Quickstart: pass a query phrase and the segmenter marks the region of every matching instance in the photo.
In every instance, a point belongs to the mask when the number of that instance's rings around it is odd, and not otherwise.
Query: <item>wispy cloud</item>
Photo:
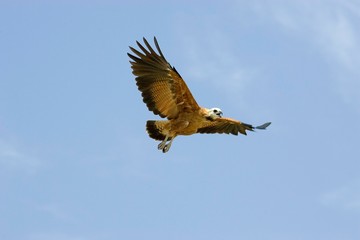
[[[347,210],[353,210],[360,211],[360,181],[356,181],[352,183],[333,190],[325,193],[321,196],[320,200],[322,204],[326,206],[331,207],[339,208]]]
[[[231,35],[220,27],[215,26],[211,23],[217,20],[211,19],[203,19],[205,22],[197,21],[196,27],[190,23],[192,20],[188,18],[189,24],[180,23],[178,27],[182,35],[179,39],[179,45],[186,57],[186,66],[183,66],[182,72],[191,80],[206,83],[204,86],[210,86],[220,90],[222,96],[226,97],[230,94],[237,96],[241,96],[253,79],[257,72],[256,67],[243,66],[245,61],[234,50],[235,43]]]
[[[36,234],[31,234],[25,239],[32,240],[50,240],[48,239],[57,240],[80,240],[89,239],[88,237],[84,237],[73,235],[68,234],[64,233],[34,233]]]
[[[14,144],[9,143],[9,141],[6,141],[2,139],[0,139],[0,165],[2,165],[7,171],[10,170],[22,170],[28,173],[34,173],[40,166],[40,160],[30,155],[25,153],[22,149]]]
[[[51,217],[57,220],[63,221],[69,223],[74,223],[75,221],[75,219],[60,205],[56,203],[47,203],[37,207],[38,211],[45,213]]]
[[[269,5],[267,9],[271,9],[271,16],[281,25],[287,29],[301,34],[304,39],[318,44],[319,48],[330,54],[337,60],[349,68],[353,68],[355,64],[354,60],[359,60],[354,51],[359,51],[359,48],[357,44],[358,40],[357,22],[359,21],[358,16],[354,15],[348,8],[345,1],[329,1],[299,2],[295,1],[290,3],[274,4]]]
[[[177,16],[181,21],[176,27],[180,46],[187,56],[188,65],[183,68],[187,71],[187,76],[196,81],[203,81],[218,88],[224,93],[234,93],[235,89],[240,96],[254,79],[261,76],[262,72],[254,66],[251,68],[245,65],[247,59],[241,59],[241,55],[232,48],[238,43],[232,41],[240,36],[233,35],[239,32],[243,26],[245,31],[247,26],[255,27],[276,24],[276,28],[280,28],[287,34],[295,36],[301,41],[312,46],[317,49],[324,62],[328,64],[333,77],[334,90],[346,101],[353,103],[360,103],[360,45],[360,2],[356,0],[337,0],[293,1],[279,0],[277,1],[258,1],[247,3],[241,1],[233,6],[233,11],[239,14],[230,13],[224,20],[222,16],[216,16],[216,13],[203,16],[202,20],[193,21],[191,16]],[[223,28],[227,26],[235,31]],[[255,18],[257,22],[253,24]]]
[[[331,70],[335,76],[336,82],[336,87],[345,100],[360,103],[360,68],[358,67],[360,63],[360,30],[358,26],[360,25],[360,2],[351,0],[337,0],[331,1],[320,0],[316,1],[279,1],[257,5],[256,10],[259,14],[267,16],[276,23],[291,34],[294,34],[305,41],[316,46],[320,53],[324,55],[324,61],[328,62],[331,66]]]

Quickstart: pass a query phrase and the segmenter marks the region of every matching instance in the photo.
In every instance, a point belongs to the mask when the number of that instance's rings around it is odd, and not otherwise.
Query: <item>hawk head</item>
[[[208,118],[212,120],[214,120],[218,118],[221,118],[223,113],[222,112],[220,108],[210,108],[212,109],[207,109],[208,114]]]

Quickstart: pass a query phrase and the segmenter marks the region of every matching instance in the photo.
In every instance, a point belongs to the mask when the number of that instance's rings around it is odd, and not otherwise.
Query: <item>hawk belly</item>
[[[203,117],[199,114],[191,114],[191,116],[188,115],[182,116],[176,119],[166,120],[159,120],[155,121],[153,120],[147,121],[146,129],[150,137],[156,140],[164,140],[168,135],[169,140],[179,135],[191,135],[197,133],[199,127],[202,125],[203,121],[208,121]]]

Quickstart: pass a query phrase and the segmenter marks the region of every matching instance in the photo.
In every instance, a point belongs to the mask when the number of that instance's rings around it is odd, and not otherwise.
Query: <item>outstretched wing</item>
[[[133,70],[132,72],[136,77],[136,81],[138,88],[142,93],[143,100],[146,104],[149,110],[156,114],[169,119],[176,118],[181,112],[192,112],[197,110],[200,108],[191,93],[186,84],[174,67],[169,64],[162,53],[155,37],[154,38],[155,45],[158,52],[157,54],[144,37],[143,40],[147,48],[147,49],[137,41],[138,46],[142,52],[130,47],[131,51],[137,56],[128,53],[128,56],[134,61],[130,61]]]
[[[246,130],[251,131],[255,129],[264,129],[272,123],[269,122],[264,124],[260,126],[254,127],[253,126],[249,124],[243,123],[234,119],[228,118],[218,118],[213,121],[207,121],[196,131],[199,133],[211,133],[209,134],[216,133],[223,133],[237,135],[240,133],[246,135],[247,135]]]

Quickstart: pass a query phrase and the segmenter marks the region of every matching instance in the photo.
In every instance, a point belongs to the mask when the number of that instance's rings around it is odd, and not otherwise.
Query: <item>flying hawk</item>
[[[169,150],[174,139],[179,135],[191,135],[197,133],[223,133],[237,135],[240,133],[246,135],[246,130],[251,131],[255,129],[266,129],[271,123],[269,122],[257,127],[229,118],[222,117],[222,111],[218,108],[204,108],[199,106],[190,91],[185,82],[175,68],[170,65],[164,56],[155,37],[154,42],[158,53],[153,49],[145,38],[143,38],[146,48],[137,41],[136,42],[142,53],[131,46],[130,49],[136,55],[128,54],[131,59],[132,72],[136,77],[136,83],[149,110],[163,118],[167,118],[169,120],[148,120],[146,126],[146,130],[151,138],[162,141],[157,148],[165,153]]]

